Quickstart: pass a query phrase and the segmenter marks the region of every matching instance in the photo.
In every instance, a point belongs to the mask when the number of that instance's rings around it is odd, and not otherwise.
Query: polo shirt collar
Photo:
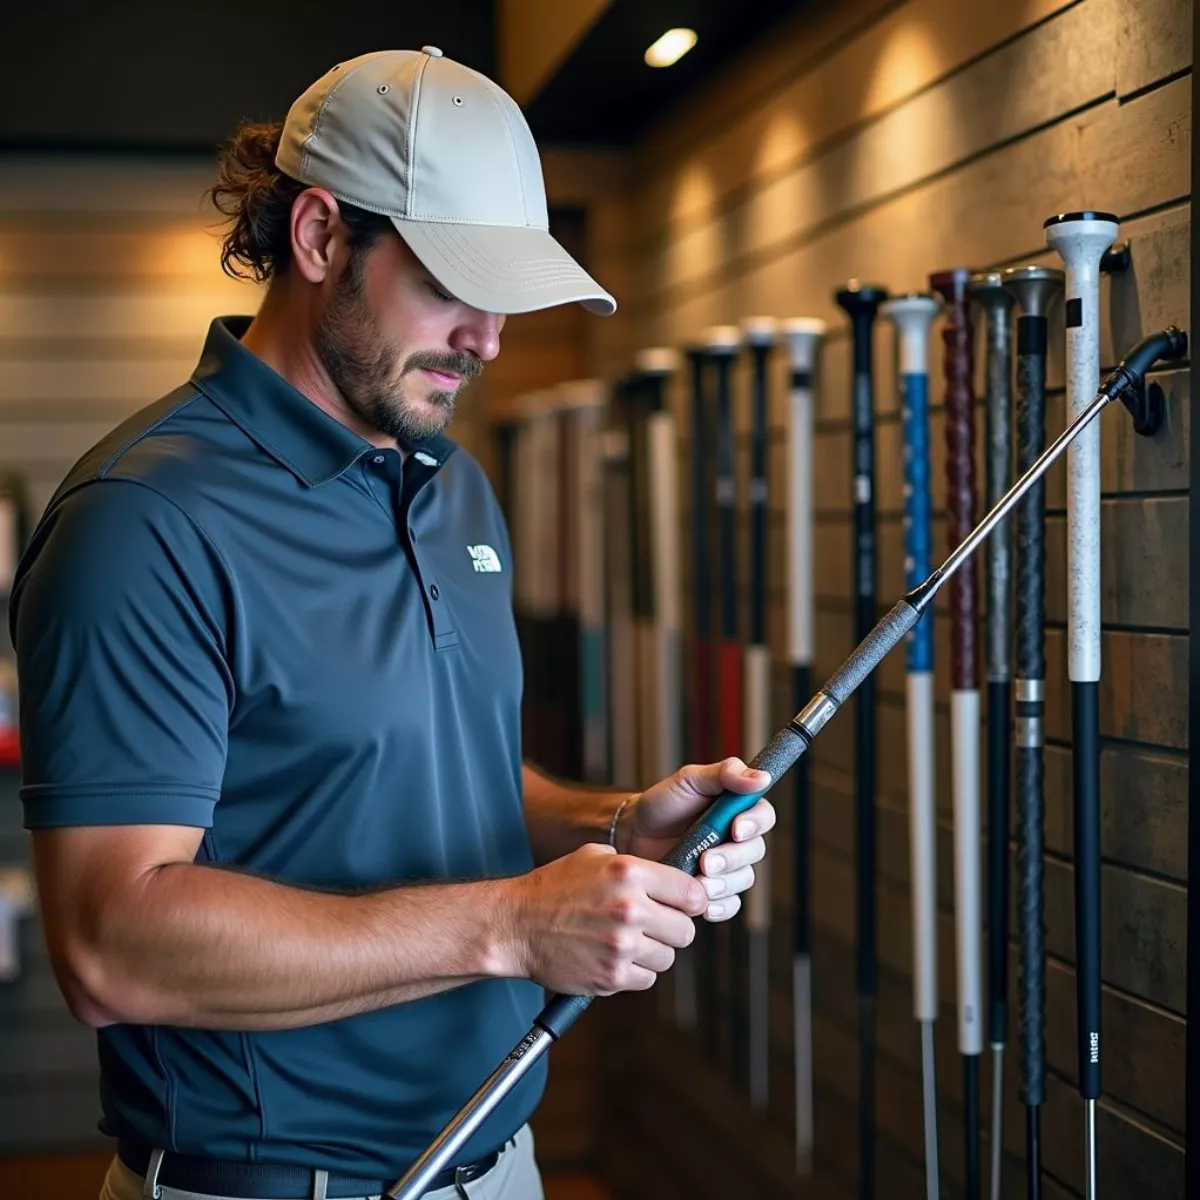
[[[213,319],[192,382],[266,451],[306,485],[314,488],[338,478],[366,453],[377,448],[315,404],[239,342],[253,319],[248,316],[230,316]],[[403,447],[430,468],[441,467],[457,447],[449,437],[438,435],[423,441],[403,441]]]

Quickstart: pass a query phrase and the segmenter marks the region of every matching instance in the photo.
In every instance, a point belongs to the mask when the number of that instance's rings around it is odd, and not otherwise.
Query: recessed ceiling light
[[[645,51],[644,60],[650,67],[666,67],[675,63],[696,44],[697,36],[694,30],[683,28],[675,28],[667,31]]]

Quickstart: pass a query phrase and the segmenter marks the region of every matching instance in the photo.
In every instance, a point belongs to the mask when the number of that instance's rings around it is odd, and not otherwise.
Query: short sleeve
[[[169,499],[143,484],[109,479],[91,482],[57,502],[40,523],[15,580],[9,616],[18,668],[23,801],[26,828],[119,824],[169,824],[208,827],[221,790],[234,688],[226,657],[232,605],[229,579],[216,550],[189,517]]]

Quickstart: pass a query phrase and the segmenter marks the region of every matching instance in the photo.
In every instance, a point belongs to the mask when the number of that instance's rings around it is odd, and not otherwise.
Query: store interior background
[[[0,13],[0,68],[10,96],[0,115],[0,467],[26,479],[36,515],[76,457],[126,415],[187,378],[213,315],[254,311],[262,292],[220,274],[214,216],[199,205],[217,147],[240,118],[283,119],[288,102],[334,62],[373,49],[430,45],[495,77],[526,110],[541,145],[554,230],[620,302],[611,320],[567,308],[510,319],[499,358],[465,397],[451,434],[495,472],[497,423],[513,418],[527,394],[575,378],[619,379],[647,345],[682,346],[707,326],[759,314],[827,319],[817,410],[817,676],[829,673],[852,647],[850,341],[832,292],[851,277],[913,291],[936,269],[1058,262],[1043,242],[1042,221],[1056,211],[1093,207],[1118,213],[1133,265],[1102,289],[1103,363],[1168,322],[1190,329],[1192,4],[1182,0],[822,0],[737,6],[681,0],[442,0],[409,4],[183,0],[167,8],[130,0],[101,7],[74,0]],[[1173,1199],[1184,1193],[1187,876],[1189,369],[1163,372],[1168,420],[1150,443],[1115,418],[1104,429],[1103,913],[1105,1080],[1099,1134],[1106,1195]],[[703,1048],[658,1018],[652,996],[605,1001],[554,1051],[550,1090],[535,1127],[543,1167],[618,1197],[849,1197],[856,1194],[857,1130],[852,724],[834,724],[815,747],[813,832],[816,1154],[812,1177],[796,1178],[790,1139],[789,811],[782,804],[778,853],[773,853],[773,1088],[771,1112],[757,1115]],[[98,1133],[94,1037],[65,1011],[33,916],[20,923],[21,975],[0,985],[0,1194],[86,1196],[110,1150]],[[880,977],[876,1121],[881,1196],[923,1197],[919,1043],[912,1018],[903,659],[896,653],[880,669]],[[1083,1195],[1081,1104],[1076,1093],[1068,687],[1065,680],[1064,470],[1048,476],[1047,857],[1049,1098],[1043,1119],[1047,1200]],[[960,1081],[955,1038],[950,791],[940,788],[941,996],[938,1048],[944,1196],[961,1188]],[[902,474],[890,328],[876,338],[881,601],[903,592]],[[0,773],[0,867],[28,863],[14,773]],[[644,47],[675,24],[700,32],[693,55],[659,73],[641,63]],[[940,339],[933,337],[935,538],[945,546]],[[1022,1112],[1010,1055],[1006,1126],[1007,1196],[1021,1196]],[[949,779],[948,614],[937,612],[940,778]],[[770,578],[770,644],[782,659],[783,575]],[[682,472],[688,461],[688,408],[682,378],[672,390]],[[1062,351],[1051,353],[1050,429],[1063,423]],[[773,530],[783,525],[782,453],[774,454],[769,502]],[[748,449],[745,378],[738,373],[739,479],[744,480]],[[784,363],[777,361],[771,428],[782,444]],[[790,715],[781,665],[779,719]],[[1050,340],[1062,347],[1061,307]]]

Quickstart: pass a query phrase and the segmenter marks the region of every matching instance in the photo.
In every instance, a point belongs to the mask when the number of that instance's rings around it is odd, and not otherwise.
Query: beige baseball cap
[[[341,200],[390,217],[404,241],[443,288],[458,299],[484,311],[511,315],[574,302],[605,316],[615,312],[616,301],[550,236],[543,174],[534,138],[518,106],[500,87],[481,74],[444,56],[439,48],[427,45],[420,51],[377,51],[337,64],[303,93],[289,110],[276,158],[277,168],[298,181],[325,189]]]

